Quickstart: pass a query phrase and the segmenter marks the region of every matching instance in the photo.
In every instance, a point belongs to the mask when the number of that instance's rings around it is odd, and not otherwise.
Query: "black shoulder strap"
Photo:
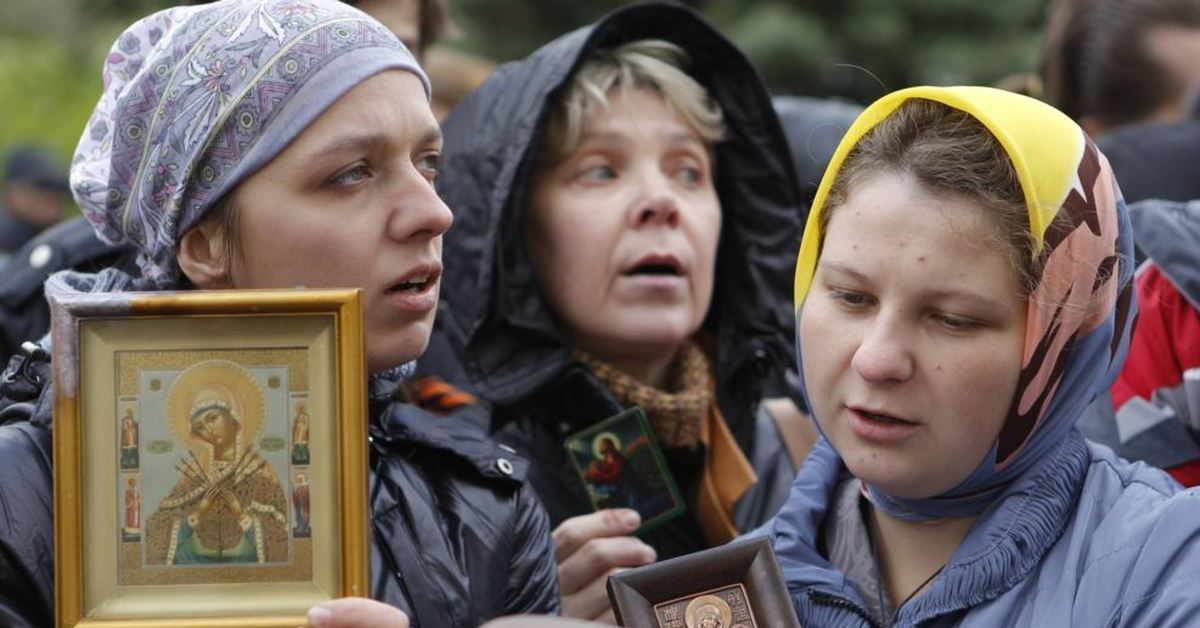
[[[27,342],[22,345],[22,351],[12,357],[0,381],[0,425],[30,420],[35,410],[36,402],[49,381],[49,356],[36,343]]]

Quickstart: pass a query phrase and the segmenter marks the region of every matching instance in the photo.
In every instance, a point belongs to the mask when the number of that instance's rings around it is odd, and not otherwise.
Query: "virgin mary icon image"
[[[288,560],[287,499],[273,467],[253,449],[264,427],[267,406],[261,385],[245,367],[227,360],[208,360],[194,364],[181,372],[171,385],[166,398],[166,422],[182,456],[175,466],[178,476],[168,495],[158,503],[145,525],[145,558],[148,565],[195,565],[229,563],[274,563]]]

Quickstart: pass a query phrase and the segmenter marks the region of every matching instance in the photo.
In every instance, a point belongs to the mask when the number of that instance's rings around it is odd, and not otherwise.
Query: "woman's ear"
[[[204,219],[184,233],[180,240],[176,255],[180,267],[184,275],[199,289],[221,289],[233,287],[229,272],[229,260],[222,226],[219,221]]]

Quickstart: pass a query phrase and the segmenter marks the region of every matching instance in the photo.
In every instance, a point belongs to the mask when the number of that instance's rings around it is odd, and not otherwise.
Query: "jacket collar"
[[[918,625],[937,616],[971,607],[997,597],[1032,573],[1063,533],[1083,485],[1089,456],[1083,437],[1074,429],[1052,452],[1007,487],[998,499],[982,514],[928,591],[900,610],[899,621],[907,625]],[[817,536],[830,507],[839,478],[847,471],[827,439],[819,440],[793,484],[787,503],[776,517],[753,534],[771,538],[789,590],[802,608],[811,604],[811,592],[835,596],[867,608],[855,586],[822,555]]]
[[[1154,200],[1146,200],[1130,206],[1130,217],[1137,244],[1174,284],[1193,307],[1200,309],[1200,250],[1195,244],[1200,241],[1200,200],[1185,203]]]

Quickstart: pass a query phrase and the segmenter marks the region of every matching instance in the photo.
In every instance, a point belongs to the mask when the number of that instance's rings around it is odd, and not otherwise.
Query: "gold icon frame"
[[[80,295],[50,299],[53,316],[55,597],[56,625],[61,628],[288,628],[305,624],[305,610],[313,604],[336,597],[369,596],[367,473],[366,393],[361,291],[355,290],[238,290]],[[307,477],[314,504],[310,520],[331,533],[311,536],[311,581],[119,586],[114,575],[121,518],[104,512],[116,503],[120,468],[112,466],[119,448],[112,411],[120,401],[115,363],[119,351],[209,355],[244,351],[248,348],[301,348],[307,362],[312,441],[335,443],[324,448],[324,471]],[[327,409],[325,421],[317,421],[317,406]]]

